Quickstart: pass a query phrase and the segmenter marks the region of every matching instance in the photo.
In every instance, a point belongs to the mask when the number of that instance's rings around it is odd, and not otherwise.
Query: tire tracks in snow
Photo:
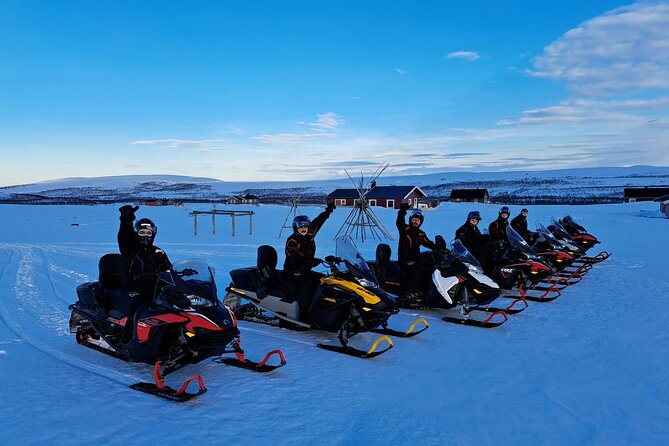
[[[117,383],[127,386],[131,380],[138,381],[142,380],[131,374],[114,371],[106,368],[71,356],[61,351],[55,347],[30,334],[29,329],[34,327],[23,327],[16,317],[10,317],[11,311],[5,306],[5,301],[10,301],[11,296],[6,296],[10,299],[0,299],[0,318],[12,333],[39,351],[63,363]],[[0,291],[7,291],[13,288],[17,294],[21,293],[34,301],[36,298],[34,294],[29,294],[36,292],[33,282],[23,290],[19,280],[26,277],[18,273],[27,273],[30,268],[21,269],[22,263],[26,261],[21,254],[21,250],[16,248],[4,248],[5,251],[9,251],[9,258],[0,270]],[[16,266],[16,272],[11,278],[10,267]],[[19,297],[15,295],[14,300],[18,307]],[[50,340],[54,337],[45,336]]]

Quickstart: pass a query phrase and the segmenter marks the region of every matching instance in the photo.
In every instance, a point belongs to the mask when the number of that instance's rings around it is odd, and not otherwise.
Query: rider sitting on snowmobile
[[[398,212],[396,223],[397,228],[399,232],[398,255],[399,265],[405,274],[406,278],[404,285],[406,298],[410,303],[419,304],[423,301],[423,288],[427,282],[427,279],[433,266],[421,258],[420,251],[420,246],[424,246],[433,251],[438,247],[426,235],[420,228],[424,220],[423,212],[417,209],[412,211],[409,218],[409,224],[406,224],[405,217],[410,206],[408,203],[402,203]]]
[[[288,237],[285,247],[285,259],[283,269],[284,278],[297,288],[297,297],[301,305],[301,318],[307,314],[312,294],[323,275],[310,270],[320,264],[322,260],[315,257],[316,247],[314,238],[324,223],[336,207],[334,203],[329,203],[325,211],[318,215],[313,221],[304,215],[296,216],[293,221],[293,233]]]
[[[512,219],[510,223],[513,229],[527,241],[530,242],[534,234],[533,232],[528,230],[528,225],[527,221],[528,209],[523,208],[517,216]]]
[[[169,270],[172,266],[165,252],[153,244],[157,231],[157,227],[149,218],[142,218],[133,223],[138,206],[125,205],[120,208],[120,225],[117,239],[120,252],[126,263],[127,269],[126,286],[142,288],[155,285],[155,278],[142,275]]]
[[[479,211],[472,211],[468,213],[467,220],[463,225],[456,230],[455,234],[455,238],[460,240],[462,243],[470,252],[484,267],[487,259],[486,252],[489,241],[489,237],[481,233],[478,227],[478,223],[482,220]]]
[[[500,208],[498,218],[492,222],[489,226],[489,230],[490,238],[492,242],[502,241],[508,243],[506,232],[506,228],[509,224],[508,219],[510,212],[508,206],[504,206]]]
[[[120,209],[120,225],[117,238],[120,252],[126,266],[126,273],[123,282],[127,290],[129,305],[129,311],[126,315],[129,319],[133,318],[136,311],[142,304],[150,301],[154,295],[157,279],[154,273],[170,270],[172,266],[165,252],[153,244],[157,231],[157,227],[149,218],[142,218],[133,223],[138,206],[123,205]],[[132,334],[132,324],[127,323],[124,335],[128,339]]]

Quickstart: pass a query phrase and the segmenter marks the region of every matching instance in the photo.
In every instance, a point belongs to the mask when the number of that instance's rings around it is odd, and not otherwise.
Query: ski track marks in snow
[[[11,331],[20,338],[38,350],[60,361],[72,366],[125,385],[132,380],[140,380],[133,375],[115,371],[68,355],[64,349],[74,341],[68,330],[68,318],[62,309],[58,312],[52,310],[58,307],[44,300],[42,291],[34,280],[40,266],[44,269],[49,267],[42,263],[44,259],[32,252],[35,247],[23,245],[6,246],[2,251],[3,265],[0,271],[0,292],[10,297],[13,290],[16,299],[0,299],[0,318]],[[35,325],[34,320],[40,321]]]

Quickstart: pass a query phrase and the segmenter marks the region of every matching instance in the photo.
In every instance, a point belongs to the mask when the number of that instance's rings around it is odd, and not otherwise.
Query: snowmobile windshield
[[[217,291],[212,270],[204,259],[193,259],[185,259],[174,262],[171,273],[160,273],[163,274],[168,274],[171,280],[171,284],[177,286],[186,298],[190,300],[191,306],[195,307],[210,306],[215,305],[217,300]]]
[[[536,253],[522,237],[509,225],[506,229],[507,234],[507,238],[512,248],[521,252],[529,259],[538,260]]]
[[[542,224],[538,221],[536,223],[537,234],[538,233],[543,237],[550,243],[556,246],[562,246],[562,243]]]
[[[575,243],[573,239],[566,229],[553,217],[551,217],[551,222],[555,229],[555,234],[556,232],[557,237],[561,238],[566,241],[570,243]]]
[[[565,249],[569,251],[578,251],[578,247],[571,242],[567,240],[561,240],[556,238],[554,234],[539,222],[536,222],[537,231],[543,238],[555,247],[559,249]]]
[[[450,254],[456,256],[458,260],[470,266],[470,268],[474,270],[483,274],[483,269],[478,261],[468,250],[462,243],[459,239],[456,239],[451,242],[452,249]]]
[[[587,233],[587,232],[584,227],[575,221],[575,219],[568,214],[567,214],[563,217],[562,221],[564,224],[569,226],[573,228],[575,230],[579,232],[577,233],[583,234]]]
[[[370,269],[366,261],[358,250],[350,236],[344,235],[336,239],[336,256],[340,258],[346,266],[349,273],[351,273],[358,282],[363,286],[373,288],[378,286],[378,282],[374,274]]]
[[[176,275],[187,281],[204,282],[206,283],[213,282],[213,275],[211,270],[206,261],[203,259],[191,258],[193,259],[187,259],[179,260],[174,263],[172,268]]]

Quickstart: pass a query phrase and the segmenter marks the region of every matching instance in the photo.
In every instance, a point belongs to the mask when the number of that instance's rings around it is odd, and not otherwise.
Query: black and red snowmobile
[[[213,270],[203,259],[189,259],[175,262],[171,270],[142,276],[154,284],[152,293],[133,290],[124,286],[125,265],[120,254],[106,254],[99,261],[99,281],[84,283],[77,288],[78,301],[71,305],[70,331],[75,334],[78,343],[126,361],[146,363],[154,366],[154,383],[134,383],[131,388],[177,401],[186,401],[205,392],[206,388],[200,374],[189,377],[177,391],[165,384],[165,376],[185,366],[228,353],[236,354],[236,358],[220,358],[218,362],[263,372],[272,370],[286,363],[280,350],[271,351],[260,364],[246,359],[240,345],[240,334],[234,314],[218,300]],[[196,380],[200,389],[195,393],[187,393],[188,384]],[[282,362],[276,366],[267,365],[267,361],[275,353]]]
[[[452,250],[447,250],[444,238],[438,235],[434,239],[437,249],[433,252],[421,252],[421,260],[433,271],[426,283],[421,285],[422,291],[408,296],[403,285],[408,277],[396,261],[391,261],[391,249],[389,245],[382,243],[377,246],[375,262],[368,262],[377,277],[382,288],[398,296],[397,300],[401,308],[438,309],[444,321],[489,328],[498,326],[508,320],[506,312],[517,313],[527,307],[527,303],[514,303],[504,308],[496,308],[492,304],[501,292],[497,284],[484,273],[482,267],[458,239],[452,242]]]
[[[595,236],[591,234],[571,216],[568,214],[557,222],[571,235],[571,236],[574,241],[586,251],[593,247],[595,245],[601,243]],[[610,256],[610,253],[603,251],[592,258],[597,262],[604,260]]]
[[[575,243],[558,239],[547,228],[537,221],[535,235],[532,239],[531,248],[536,251],[538,256],[543,259],[552,267],[554,272],[551,278],[554,284],[566,286],[576,283],[581,280],[590,267],[581,263],[575,264],[576,258],[583,255],[584,250]]]
[[[607,259],[612,254],[606,251],[603,251],[594,256],[585,256],[586,251],[601,242],[597,238],[590,234],[571,217],[568,215],[562,219],[558,220],[551,216],[551,224],[548,228],[553,234],[557,238],[562,241],[568,242],[579,247],[581,252],[576,253],[577,263],[594,264]],[[568,225],[570,229],[566,228],[563,223]]]
[[[503,246],[491,252],[487,263],[490,269],[489,274],[504,292],[504,297],[519,298],[536,301],[550,301],[560,296],[560,291],[556,286],[544,287],[541,283],[553,274],[552,268],[533,251],[525,240],[509,225],[506,229],[507,237],[507,242],[502,243]]]

